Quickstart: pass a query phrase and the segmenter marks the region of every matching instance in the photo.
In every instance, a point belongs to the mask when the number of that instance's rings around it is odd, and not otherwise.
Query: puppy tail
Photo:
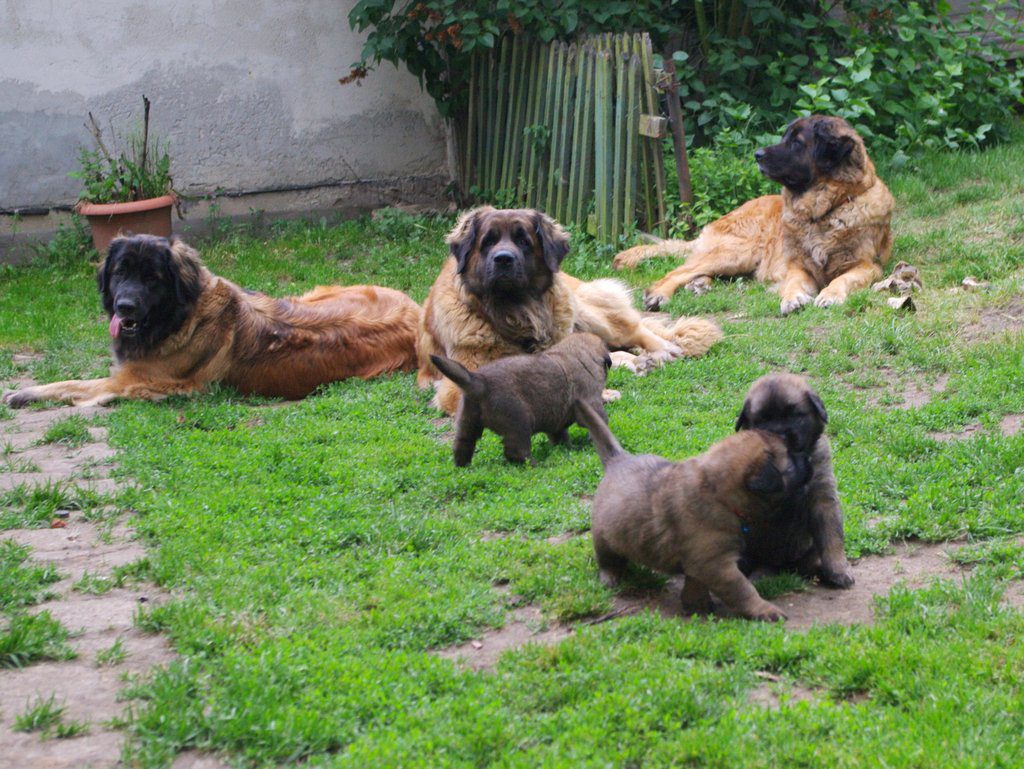
[[[613,458],[626,453],[610,430],[605,421],[591,405],[581,400],[575,400],[574,406],[576,421],[582,426],[586,428],[604,467],[606,467]]]
[[[430,359],[434,366],[445,376],[453,382],[465,393],[474,395],[478,397],[482,396],[484,388],[483,381],[463,366],[452,359],[432,354]]]

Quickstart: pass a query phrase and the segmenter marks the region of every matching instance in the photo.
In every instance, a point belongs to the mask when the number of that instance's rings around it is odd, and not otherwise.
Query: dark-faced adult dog
[[[57,400],[84,406],[108,403],[119,398],[155,400],[171,395],[194,392],[213,382],[224,382],[247,394],[294,399],[304,397],[321,384],[354,376],[368,378],[388,371],[409,370],[416,366],[415,343],[421,308],[402,292],[374,286],[318,287],[299,298],[277,299],[246,290],[209,272],[193,249],[180,241],[145,235],[115,238],[98,273],[98,285],[109,321],[115,365],[109,377],[91,380],[69,380],[6,393],[3,401],[14,408],[39,400]]]
[[[682,596],[683,610],[689,613],[707,613],[711,608],[710,592],[714,594],[733,612],[745,618],[772,621],[786,618],[780,609],[762,598],[738,566],[747,530],[801,490],[807,479],[806,465],[792,460],[784,440],[772,433],[756,430],[738,432],[715,444],[703,454],[677,463],[655,455],[633,455],[624,451],[600,416],[587,404],[580,401],[578,421],[587,428],[606,472],[596,491],[592,507],[592,537],[601,580],[607,587],[615,586],[631,561],[670,575],[686,574]]]
[[[429,358],[432,354],[447,357],[472,370],[502,357],[545,350],[575,331],[590,332],[600,337],[613,352],[613,365],[625,365],[635,370],[683,356],[700,356],[722,337],[718,326],[700,318],[683,318],[669,324],[655,318],[644,318],[632,305],[629,291],[621,282],[607,279],[582,282],[560,271],[560,266],[570,247],[566,232],[544,213],[527,209],[505,210],[483,207],[469,211],[461,217],[447,239],[451,253],[426,299],[418,344],[420,386],[438,382],[435,404],[447,413],[454,413],[461,397],[459,389],[440,374]]]
[[[762,173],[783,186],[782,194],[758,197],[705,227],[694,241],[666,241],[652,245],[638,246],[619,253],[613,261],[616,268],[631,267],[652,257],[685,257],[685,263],[649,287],[644,297],[647,309],[661,308],[680,286],[699,294],[709,290],[713,277],[747,275],[774,284],[781,296],[781,313],[788,314],[813,301],[817,307],[843,303],[851,292],[865,287],[878,278],[890,255],[892,242],[891,219],[894,202],[889,190],[877,176],[860,136],[841,117],[813,116],[796,120],[788,126],[779,144],[757,151],[754,156]]]
[[[456,417],[456,433],[453,449],[455,465],[461,467],[470,463],[477,443],[486,427],[503,437],[505,458],[510,462],[521,463],[531,458],[531,435],[545,432],[554,444],[569,444],[568,427],[576,420],[574,401],[585,400],[606,420],[602,399],[602,394],[611,360],[605,343],[594,334],[574,333],[547,350],[536,354],[511,356],[486,364],[473,373],[448,358],[431,356],[432,363],[462,390],[463,396]]]
[[[779,435],[797,461],[807,463],[810,479],[804,491],[751,527],[745,545],[742,567],[747,574],[759,569],[794,569],[808,577],[816,577],[836,587],[849,588],[855,581],[844,552],[844,536],[842,514],[832,465],[829,441],[823,433],[828,415],[820,398],[802,377],[789,374],[772,374],[757,379],[749,390],[736,423],[736,430],[760,430]]]

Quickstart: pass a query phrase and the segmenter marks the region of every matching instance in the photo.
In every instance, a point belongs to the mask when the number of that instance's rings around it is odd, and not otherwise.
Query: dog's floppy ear
[[[814,125],[814,148],[813,159],[820,173],[828,174],[836,170],[846,162],[855,148],[856,142],[852,136],[844,132],[837,132],[831,122],[826,120],[817,120]]]
[[[747,490],[757,494],[769,494],[781,492],[785,489],[785,481],[782,474],[775,466],[771,459],[766,457],[758,471],[750,476],[746,482]]]
[[[558,271],[563,260],[569,250],[569,237],[563,228],[547,215],[537,211],[534,215],[534,224],[537,237],[541,245],[544,262],[548,269],[553,273]]]
[[[201,272],[202,264],[196,251],[182,241],[172,238],[169,242],[169,253],[168,268],[172,277],[177,301],[180,306],[189,306],[196,302],[201,292]]]
[[[735,423],[735,431],[740,431],[749,427],[750,425],[750,411],[751,409],[749,399],[746,399]]]
[[[808,391],[806,395],[807,400],[819,418],[821,419],[822,423],[828,423],[828,416],[822,400],[814,391]]]
[[[470,255],[475,248],[478,235],[479,221],[483,212],[494,210],[489,207],[480,207],[464,213],[458,220],[455,226],[446,238],[451,254],[457,259],[457,274],[461,275],[465,271]]]
[[[110,281],[117,264],[128,243],[128,237],[116,237],[110,242],[105,259],[97,271],[97,284],[104,308],[109,313],[113,312],[113,298],[110,291]]]

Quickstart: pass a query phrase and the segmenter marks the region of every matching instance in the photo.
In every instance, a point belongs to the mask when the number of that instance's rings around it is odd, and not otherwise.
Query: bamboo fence
[[[494,49],[475,54],[471,64],[469,101],[462,131],[463,189],[478,201],[504,206],[516,205],[541,209],[560,222],[584,226],[602,241],[615,243],[626,228],[634,223],[645,231],[665,234],[665,176],[660,139],[641,135],[641,116],[660,113],[650,38],[641,34],[606,35],[584,38],[576,43],[544,43],[521,36],[505,36]]]

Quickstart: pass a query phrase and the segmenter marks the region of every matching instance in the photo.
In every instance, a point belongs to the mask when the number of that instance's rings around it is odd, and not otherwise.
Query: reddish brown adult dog
[[[472,371],[484,364],[506,356],[543,351],[575,331],[593,332],[615,351],[641,351],[639,356],[626,352],[612,352],[613,364],[642,370],[652,363],[662,363],[681,356],[702,356],[722,335],[717,325],[699,318],[682,318],[670,325],[653,318],[645,318],[632,306],[628,289],[621,282],[605,279],[584,283],[560,271],[560,266],[569,249],[569,239],[564,230],[544,213],[527,209],[505,210],[483,207],[464,213],[448,237],[451,254],[426,299],[418,344],[420,385],[425,387],[441,378],[429,355],[447,356]],[[439,382],[435,404],[448,413],[454,413],[461,398],[459,388],[445,378]]]
[[[368,378],[388,371],[411,370],[416,365],[415,342],[421,308],[402,292],[374,286],[318,287],[299,298],[277,299],[245,290],[207,270],[194,250],[180,241],[142,235],[115,239],[97,276],[103,305],[110,318],[110,331],[116,364],[109,377],[91,380],[71,380],[5,393],[3,401],[16,408],[35,401],[54,400],[81,405],[105,404],[119,398],[155,400],[171,395],[194,392],[214,382],[224,382],[247,394],[294,399],[304,397],[321,384],[354,376]]]
[[[890,223],[894,202],[890,192],[877,175],[859,134],[841,117],[813,116],[796,120],[788,126],[780,143],[754,153],[761,172],[784,187],[782,194],[758,197],[705,227],[694,241],[667,241],[653,245],[638,246],[619,253],[614,259],[615,268],[632,267],[651,257],[683,256],[686,262],[649,287],[644,297],[647,309],[661,308],[681,286],[699,294],[709,290],[713,277],[747,275],[776,285],[781,297],[781,313],[788,314],[813,301],[819,308],[843,303],[851,292],[865,287],[879,278],[891,252],[892,236]]]

